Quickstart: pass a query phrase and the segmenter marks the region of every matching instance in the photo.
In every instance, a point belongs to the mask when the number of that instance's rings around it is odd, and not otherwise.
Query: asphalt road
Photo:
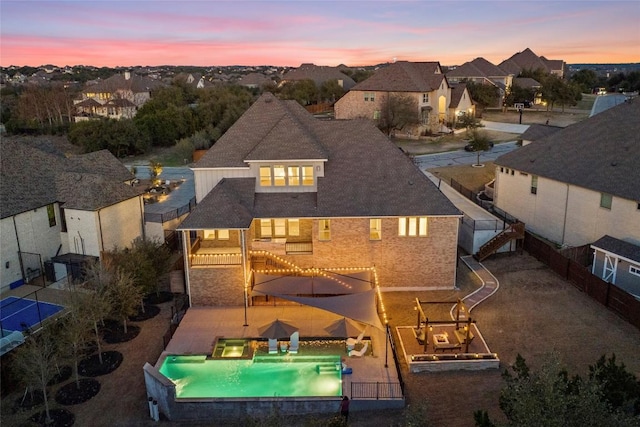
[[[473,152],[467,152],[462,150],[416,156],[413,159],[418,166],[422,170],[430,168],[449,166],[466,165],[476,163],[477,159],[477,153]],[[508,142],[497,144],[490,150],[481,153],[480,158],[480,162],[493,161],[498,157],[511,151],[518,148],[515,141]]]
[[[590,116],[591,117],[599,113],[624,102],[628,98],[622,94],[609,94],[607,95],[597,96],[594,103],[591,111]]]

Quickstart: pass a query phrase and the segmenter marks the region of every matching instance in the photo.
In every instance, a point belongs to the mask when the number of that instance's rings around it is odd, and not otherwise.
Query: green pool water
[[[206,356],[168,356],[163,362],[160,372],[176,384],[176,397],[181,398],[267,397],[300,397],[323,396],[342,396],[341,370],[335,367],[340,361],[340,356],[298,356],[294,355],[278,356],[257,356],[248,360],[229,360],[219,359],[207,360]]]

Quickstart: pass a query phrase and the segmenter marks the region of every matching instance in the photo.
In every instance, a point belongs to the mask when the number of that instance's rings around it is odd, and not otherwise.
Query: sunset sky
[[[163,1],[157,0],[135,1],[94,0],[80,1],[19,1],[1,0],[0,5],[1,26],[0,65],[84,65],[107,66],[162,65],[262,65],[297,66],[308,61],[320,65],[370,65],[394,60],[437,61],[444,65],[458,65],[481,56],[495,64],[528,47],[549,59],[562,59],[569,63],[601,63],[640,62],[640,1],[543,1],[426,1]]]

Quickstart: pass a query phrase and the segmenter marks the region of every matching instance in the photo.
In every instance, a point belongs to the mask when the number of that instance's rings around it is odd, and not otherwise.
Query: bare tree
[[[394,93],[387,93],[383,99],[380,106],[380,112],[378,120],[378,128],[390,137],[394,130],[400,130],[409,125],[416,125],[420,123],[420,118],[417,101],[413,98],[407,95],[403,95]]]

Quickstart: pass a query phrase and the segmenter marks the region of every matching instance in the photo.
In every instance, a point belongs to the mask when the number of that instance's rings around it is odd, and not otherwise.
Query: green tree
[[[476,128],[468,128],[466,133],[470,144],[472,145],[474,151],[477,155],[477,161],[475,166],[480,166],[480,155],[481,151],[487,151],[491,146],[491,140],[486,132],[481,131]]]
[[[514,103],[526,101],[533,101],[535,97],[535,90],[528,88],[523,88],[516,84],[513,84],[508,90],[506,95],[504,99],[504,106],[513,106]]]
[[[420,123],[420,116],[416,99],[406,95],[387,92],[383,97],[380,106],[380,112],[377,124],[379,129],[389,136],[396,130],[400,130],[409,125],[416,125]]]
[[[591,93],[595,87],[597,87],[599,83],[598,77],[594,70],[586,69],[581,69],[575,73],[570,77],[570,81],[575,83],[579,86],[582,93]]]
[[[624,363],[617,365],[615,353],[607,360],[603,354],[595,364],[589,366],[589,379],[597,382],[602,387],[604,399],[610,404],[613,409],[623,409],[637,416],[640,415],[640,381],[631,373],[627,371]]]
[[[106,294],[109,299],[112,310],[111,312],[117,319],[121,320],[125,335],[127,332],[128,318],[137,313],[137,307],[141,300],[143,294],[141,288],[136,285],[133,276],[119,268],[115,271],[114,279],[106,290]]]
[[[331,102],[334,102],[342,97],[346,93],[343,87],[339,85],[338,81],[336,79],[332,79],[324,82],[320,88],[320,97],[324,100]]]
[[[491,84],[486,84],[471,82],[467,82],[466,85],[471,98],[476,104],[480,117],[483,110],[489,107],[496,107],[500,96],[498,87]]]
[[[319,95],[319,91],[314,81],[309,79],[303,80],[286,82],[280,89],[279,96],[281,99],[290,100],[295,100],[303,106],[317,103]]]

